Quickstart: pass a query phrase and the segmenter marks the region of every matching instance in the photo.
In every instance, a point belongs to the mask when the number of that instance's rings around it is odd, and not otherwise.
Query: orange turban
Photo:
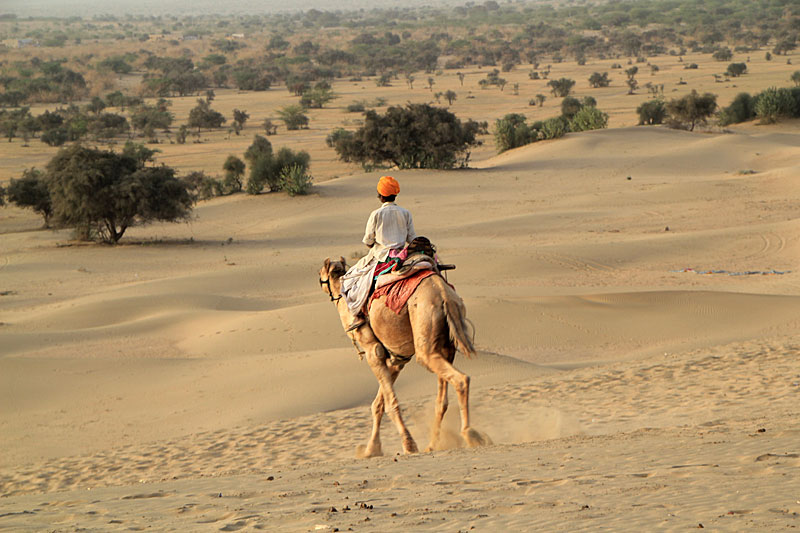
[[[384,176],[380,178],[377,187],[377,192],[382,196],[386,197],[399,194],[400,190],[400,187],[398,183],[393,177],[389,176]]]

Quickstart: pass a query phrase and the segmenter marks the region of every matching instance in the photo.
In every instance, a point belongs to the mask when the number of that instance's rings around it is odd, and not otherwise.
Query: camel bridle
[[[320,275],[319,282],[320,286],[326,285],[331,301],[336,304],[343,296],[341,293],[338,297],[333,297],[332,290],[329,277],[326,279],[324,281]]]

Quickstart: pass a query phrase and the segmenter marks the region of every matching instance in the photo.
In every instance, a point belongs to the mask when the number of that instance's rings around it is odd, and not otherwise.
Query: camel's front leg
[[[373,423],[372,432],[369,441],[365,447],[359,447],[358,455],[365,458],[370,457],[375,457],[383,455],[380,438],[380,427],[385,407],[385,403],[382,388],[381,390],[380,385],[375,398],[372,403],[371,408]],[[393,371],[391,374],[391,382],[394,383],[400,371]]]
[[[448,407],[448,399],[447,395],[448,391],[448,384],[445,379],[439,378],[438,381],[438,389],[435,408],[434,420],[431,432],[431,439],[426,451],[432,451],[438,448],[439,444],[442,422]]]
[[[382,407],[387,412],[394,423],[402,439],[404,452],[408,454],[418,452],[418,448],[403,420],[396,394],[393,387],[394,382],[399,374],[399,370],[392,370],[386,363],[386,356],[382,345],[378,344],[368,350],[367,356],[369,365],[379,382],[378,396],[382,397]],[[377,438],[379,443],[379,437],[375,437],[379,430],[375,428],[380,425],[380,418],[375,415],[377,409],[381,403],[377,396],[373,404],[373,438]]]

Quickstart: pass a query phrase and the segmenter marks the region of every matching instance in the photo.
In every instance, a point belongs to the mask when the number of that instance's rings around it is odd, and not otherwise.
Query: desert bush
[[[223,164],[223,168],[225,175],[224,185],[226,190],[231,193],[240,192],[243,187],[242,177],[245,171],[245,163],[237,157],[233,155],[229,155]]]
[[[562,100],[561,107],[561,111],[563,116],[570,120],[575,116],[582,107],[581,101],[574,97],[568,96]]]
[[[664,101],[660,99],[654,99],[642,103],[636,110],[639,117],[639,125],[653,125],[662,124],[667,115]]]
[[[594,106],[590,106],[584,105],[573,117],[569,123],[570,130],[576,132],[600,129],[606,128],[608,123],[608,114],[601,111]]]
[[[313,179],[302,166],[295,164],[288,167],[283,167],[281,174],[281,188],[287,192],[289,196],[303,195],[307,194],[311,186]]]
[[[608,87],[611,81],[608,77],[607,71],[601,74],[599,72],[595,72],[589,77],[588,81],[593,88]]]
[[[529,144],[537,140],[538,132],[526,124],[526,117],[521,114],[507,114],[503,118],[495,120],[494,129],[494,138],[496,148],[499,154],[510,149]]]
[[[677,128],[688,127],[689,131],[693,131],[694,127],[698,124],[704,124],[717,108],[716,95],[709,93],[700,95],[693,89],[691,93],[683,97],[671,100],[666,105],[666,109],[670,119],[670,125]]]
[[[732,124],[739,123],[753,119],[756,115],[755,107],[756,99],[746,92],[742,92],[736,96],[730,105],[720,110],[718,118],[720,125],[725,126]]]
[[[555,97],[567,97],[571,92],[575,84],[574,80],[566,78],[561,78],[557,80],[550,80],[547,85],[551,87],[551,91]]]
[[[197,199],[204,200],[220,196],[224,193],[225,186],[219,180],[208,176],[202,171],[195,171],[183,176],[182,181],[187,184],[187,189],[193,192]]]
[[[60,150],[46,165],[45,179],[52,201],[54,221],[69,227],[79,227],[96,230],[102,240],[109,243],[117,243],[129,226],[139,223],[143,224],[155,220],[172,221],[186,219],[191,211],[193,200],[185,183],[176,178],[173,168],[164,165],[151,167],[142,165],[134,158],[112,152],[89,148],[77,144]]]
[[[712,54],[712,58],[718,61],[729,61],[732,59],[733,55],[732,51],[726,47],[717,50]]]
[[[44,217],[44,223],[45,227],[49,227],[53,209],[49,191],[42,172],[34,168],[23,170],[23,176],[19,179],[11,179],[8,188],[5,192],[8,202],[22,208],[29,208]]]
[[[193,128],[196,127],[198,132],[203,128],[211,129],[214,128],[220,128],[226,121],[225,117],[220,113],[210,107],[210,101],[207,99],[197,99],[197,106],[190,110],[188,121],[188,126]]]
[[[569,121],[564,116],[560,116],[545,120],[541,123],[540,132],[540,136],[543,140],[547,140],[559,138],[569,133],[570,129]]]
[[[272,191],[280,190],[282,186],[281,177],[284,169],[294,166],[302,167],[304,173],[308,168],[311,156],[305,151],[295,152],[288,148],[284,147],[274,153],[270,142],[265,138],[257,135],[251,145],[245,153],[245,159],[249,162],[250,170],[248,181],[246,187],[246,192],[250,194],[260,194],[265,187]]]
[[[304,129],[308,127],[309,120],[307,115],[305,115],[303,106],[295,104],[285,106],[277,111],[278,116],[283,120],[286,126],[287,130],[295,130]]]
[[[408,104],[404,107],[392,106],[382,115],[373,110],[366,111],[364,125],[351,135],[338,132],[332,140],[332,144],[341,160],[360,163],[379,165],[388,162],[401,168],[438,168],[443,169],[466,166],[469,158],[469,148],[481,144],[475,136],[486,132],[487,124],[469,120],[464,124],[450,111],[425,104]]]
[[[744,63],[732,63],[727,66],[726,74],[732,77],[738,77],[747,72],[747,65]]]
[[[774,123],[783,118],[787,118],[794,115],[797,104],[790,89],[782,88],[770,87],[759,94],[756,99],[755,108],[756,114],[762,123]]]

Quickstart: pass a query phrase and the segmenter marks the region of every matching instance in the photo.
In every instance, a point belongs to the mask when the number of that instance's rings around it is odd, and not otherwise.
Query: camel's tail
[[[467,332],[467,322],[464,305],[460,298],[454,294],[448,294],[449,291],[445,291],[445,295],[443,307],[450,333],[450,337],[456,348],[469,358],[475,355],[476,351],[472,340]]]

